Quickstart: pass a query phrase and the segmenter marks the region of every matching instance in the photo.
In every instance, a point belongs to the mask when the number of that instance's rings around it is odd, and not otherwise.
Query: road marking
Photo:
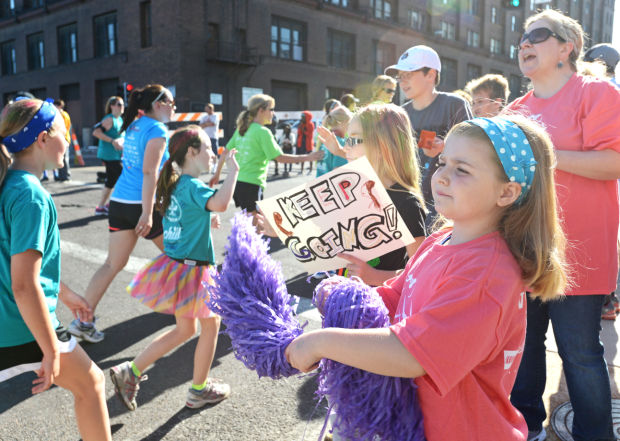
[[[95,248],[87,248],[80,244],[64,240],[61,240],[61,253],[66,254],[84,261],[99,265],[103,264],[107,257],[107,251]],[[321,321],[321,317],[318,311],[312,304],[310,299],[301,297],[297,309],[300,320]],[[130,256],[127,264],[123,270],[135,274],[148,263],[152,260],[150,259]]]

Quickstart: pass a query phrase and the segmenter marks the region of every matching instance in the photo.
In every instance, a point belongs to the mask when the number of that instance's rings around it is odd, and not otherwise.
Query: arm
[[[32,382],[36,385],[32,389],[32,393],[39,393],[49,388],[59,372],[60,363],[58,341],[54,331],[39,279],[42,257],[40,252],[30,249],[11,257],[11,284],[16,304],[24,321],[33,335],[43,354],[41,369],[37,372],[38,378]]]
[[[318,126],[317,131],[318,137],[321,142],[333,155],[341,157],[346,158],[345,150],[341,147],[334,133],[328,129],[322,126]]]
[[[296,339],[286,348],[285,353],[287,359],[292,366],[303,372],[307,372],[315,368],[321,358],[325,358],[376,374],[395,377],[414,378],[425,375],[425,370],[394,334],[389,328],[373,329],[351,329],[328,328],[305,333]]]
[[[584,177],[597,180],[611,180],[620,179],[620,153],[610,149],[587,151],[574,151],[556,150],[555,153],[557,161],[557,169]]]
[[[295,163],[315,161],[322,159],[325,154],[321,151],[313,151],[312,153],[301,155],[281,154],[275,158],[274,158],[277,162],[282,163]]]
[[[99,139],[105,142],[112,143],[114,139],[104,134],[104,132],[109,130],[112,126],[112,120],[108,117],[101,122],[101,126],[95,129],[92,134],[95,138]]]
[[[221,171],[225,162],[226,162],[227,156],[229,151],[225,148],[219,159],[217,165],[216,170],[213,176],[209,181],[209,185],[210,187],[214,187],[219,182]]]
[[[93,316],[92,309],[86,300],[72,290],[65,284],[61,280],[58,297],[71,311],[74,317],[84,322],[89,322],[93,320]]]
[[[232,149],[227,155],[226,163],[228,169],[228,173],[226,178],[220,189],[207,201],[206,209],[213,212],[224,212],[227,208],[232,198],[234,191],[239,170],[239,166],[235,158],[236,150]]]
[[[166,142],[165,138],[153,138],[148,141],[145,150],[143,162],[142,205],[142,213],[136,227],[136,232],[139,236],[146,237],[149,233],[152,226],[152,217],[154,202],[153,204],[158,173],[158,168],[162,157],[166,147]]]

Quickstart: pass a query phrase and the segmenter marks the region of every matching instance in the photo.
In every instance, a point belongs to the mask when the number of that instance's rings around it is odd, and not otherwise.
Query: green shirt
[[[3,184],[0,194],[0,347],[7,347],[21,345],[35,340],[17,307],[12,290],[11,277],[11,257],[31,249],[40,253],[42,257],[39,279],[53,327],[59,327],[59,322],[55,315],[60,279],[60,237],[57,222],[57,212],[51,196],[41,185],[37,177],[27,172],[19,170],[9,170]]]
[[[236,148],[237,152],[236,158],[240,168],[238,176],[238,181],[257,185],[264,188],[266,185],[268,162],[284,153],[275,140],[270,130],[257,123],[253,122],[242,137],[237,128],[232,137],[225,147],[229,150]]]

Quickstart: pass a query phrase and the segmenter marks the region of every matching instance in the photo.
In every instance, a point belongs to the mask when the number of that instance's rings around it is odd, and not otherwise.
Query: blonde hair
[[[501,99],[503,105],[507,104],[510,93],[509,84],[507,80],[503,75],[495,74],[487,74],[483,76],[469,81],[464,88],[471,96],[482,91],[487,91],[491,100]]]
[[[113,102],[116,102],[123,101],[123,98],[119,96],[110,96],[106,102],[105,109],[105,113],[106,115],[111,114],[111,107]]]
[[[372,100],[373,101],[377,100],[379,95],[381,91],[385,89],[387,85],[391,85],[395,89],[397,85],[397,81],[394,78],[387,75],[378,75],[373,81],[371,86]]]
[[[265,94],[258,94],[251,97],[248,102],[247,109],[242,111],[237,117],[236,124],[240,135],[243,136],[256,116],[259,110],[268,108],[270,105],[275,107],[275,101],[273,97]]]
[[[170,138],[168,145],[168,149],[170,156],[162,168],[157,182],[155,207],[163,217],[170,203],[172,194],[178,182],[180,174],[175,165],[183,168],[187,151],[191,148],[199,152],[203,143],[210,144],[210,140],[200,126],[194,125],[189,125],[184,127],[177,129]]]
[[[331,130],[337,127],[341,127],[348,124],[354,115],[345,107],[340,105],[333,108],[325,117],[323,121],[323,125],[327,128]]]
[[[526,136],[530,144],[537,163],[531,189],[520,204],[514,203],[505,209],[499,222],[498,229],[521,268],[523,281],[531,289],[533,297],[537,297],[544,301],[553,299],[565,290],[569,282],[565,260],[566,240],[558,218],[558,214],[554,178],[554,171],[556,162],[551,139],[545,130],[535,122],[518,115],[501,115],[519,126]],[[490,140],[482,128],[466,121],[453,127],[447,136],[465,136],[487,144],[493,157],[501,180],[510,182]]]
[[[4,138],[17,132],[24,128],[37,113],[44,102],[38,99],[25,99],[11,103],[4,108],[0,117],[0,139]],[[11,157],[5,145],[2,142],[0,152],[0,184],[4,181],[8,168],[11,163]],[[51,136],[55,133],[55,126],[53,123],[47,131]],[[25,152],[27,148],[13,155],[18,156]]]
[[[533,23],[539,20],[543,20],[547,22],[552,31],[554,32],[567,42],[573,43],[573,49],[569,56],[569,62],[572,68],[575,72],[579,72],[583,56],[583,48],[585,35],[583,29],[577,20],[565,15],[561,12],[556,10],[548,9],[529,17],[525,22],[524,29],[526,29]]]
[[[359,121],[362,128],[362,134],[367,158],[381,179],[386,178],[399,184],[408,191],[414,193],[419,200],[424,207],[424,199],[421,191],[420,178],[417,155],[415,150],[416,144],[412,134],[412,129],[408,115],[402,108],[393,104],[383,104],[379,105],[371,104],[360,109],[353,117]]]

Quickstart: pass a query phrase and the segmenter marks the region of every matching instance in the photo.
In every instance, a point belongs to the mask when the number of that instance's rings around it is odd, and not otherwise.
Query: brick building
[[[224,116],[224,127],[229,135],[245,98],[259,89],[274,96],[278,110],[320,109],[326,97],[339,97],[343,92],[353,90],[362,97],[369,82],[407,48],[418,43],[435,47],[442,59],[441,91],[461,88],[470,79],[486,73],[501,73],[509,79],[513,94],[519,94],[522,82],[516,59],[518,41],[524,19],[540,8],[551,7],[561,9],[580,21],[591,37],[591,44],[611,41],[614,0],[523,0],[519,9],[506,8],[504,0],[110,0],[0,0],[0,95],[5,103],[17,90],[29,90],[39,97],[60,97],[66,101],[78,135],[102,117],[105,100],[125,82],[138,86],[151,82],[161,83],[174,90],[178,111],[201,110],[205,102],[214,101]]]

